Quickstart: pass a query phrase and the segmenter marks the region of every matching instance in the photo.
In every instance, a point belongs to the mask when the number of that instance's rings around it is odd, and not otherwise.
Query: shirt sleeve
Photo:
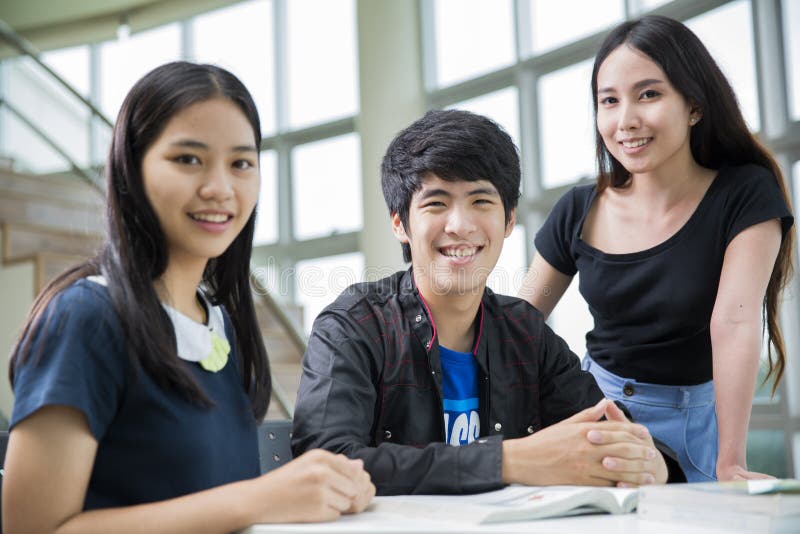
[[[29,335],[29,350],[21,364],[16,367],[13,387],[15,398],[10,425],[10,429],[45,406],[60,405],[77,409],[86,416],[91,433],[98,441],[103,437],[117,410],[124,385],[128,364],[121,329],[109,298],[101,293],[105,288],[90,286],[91,282],[80,282],[63,291],[48,305],[39,322]]]
[[[726,212],[727,219],[725,241],[726,246],[742,231],[757,224],[774,219],[780,219],[784,238],[793,223],[793,217],[785,201],[775,176],[765,168],[753,165],[748,165],[736,170],[748,174],[739,178],[739,184],[731,191]]]
[[[292,446],[295,457],[314,448],[321,448],[353,458],[362,458],[379,495],[426,493],[433,494],[475,493],[501,487],[501,435],[481,438],[467,445],[455,447],[439,441],[418,446],[382,442],[376,447],[371,437],[377,403],[381,356],[373,353],[376,349],[369,346],[361,326],[343,311],[329,309],[316,320],[302,364],[303,371],[295,410]]]
[[[577,218],[577,205],[576,198],[577,188],[573,188],[561,197],[548,216],[545,222],[536,235],[534,242],[537,252],[552,266],[560,272],[569,276],[574,276],[577,272],[577,267],[571,251],[571,246],[574,233],[574,225]]]
[[[581,369],[580,360],[569,348],[566,342],[558,336],[545,324],[539,323],[541,328],[539,349],[541,401],[542,426],[546,427],[561,421],[599,402],[604,396],[592,374]]]

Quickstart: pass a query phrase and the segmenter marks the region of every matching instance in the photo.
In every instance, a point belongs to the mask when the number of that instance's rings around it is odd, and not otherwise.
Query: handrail
[[[300,328],[292,318],[288,316],[281,306],[277,302],[269,293],[267,289],[261,282],[257,276],[251,271],[251,284],[256,292],[261,298],[269,310],[275,317],[279,323],[289,335],[290,340],[294,346],[301,354],[305,352],[307,346],[307,342],[305,336]]]
[[[261,282],[257,275],[251,271],[251,285],[255,293],[258,294],[263,302],[287,334],[294,347],[299,351],[301,355],[305,352],[307,345],[305,337],[300,328],[292,318],[288,316],[281,306],[278,303],[269,293],[267,289]],[[294,414],[294,405],[280,384],[275,378],[275,374],[271,372],[272,392],[278,402],[289,418],[293,418]]]
[[[0,36],[23,54],[31,58],[54,79],[58,82],[69,92],[77,98],[97,117],[105,123],[108,127],[113,128],[113,123],[89,100],[40,59],[40,53],[36,47],[19,34],[7,23],[0,18]]]
[[[65,160],[70,166],[72,171],[98,191],[104,194],[104,188],[102,182],[88,173],[88,172],[78,165],[64,149],[45,132],[37,126],[21,112],[5,99],[0,96],[0,107],[4,106],[15,116],[43,140]]]
[[[279,403],[289,419],[293,419],[294,415],[294,408],[293,403],[289,398],[285,391],[278,381],[276,380],[274,372],[270,371],[271,379],[271,392]]]

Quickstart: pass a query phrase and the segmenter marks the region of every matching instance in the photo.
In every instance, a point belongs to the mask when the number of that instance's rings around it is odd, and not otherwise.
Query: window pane
[[[751,130],[756,131],[760,130],[760,120],[755,70],[755,55],[750,4],[747,0],[738,0],[687,21],[687,25],[704,43],[733,87],[745,118]]]
[[[558,303],[551,314],[548,322],[555,333],[564,339],[568,344],[571,350],[582,359],[586,352],[586,333],[593,329],[594,323],[589,308],[579,291],[580,275],[576,274],[567,290]]]
[[[592,60],[588,60],[544,76],[539,80],[539,104],[542,184],[544,188],[551,188],[572,182],[581,177],[595,174],[594,142],[595,130],[590,88]]]
[[[760,361],[754,393],[754,400],[760,404],[778,404],[780,400],[783,381],[773,397],[772,395],[772,388],[774,381],[774,373],[766,383],[764,380],[769,369],[768,359],[767,344],[768,339],[765,332],[762,342]],[[775,357],[773,350],[773,362]]]
[[[80,167],[87,167],[89,159],[89,111],[81,101],[67,90],[34,61],[26,57],[6,61],[4,97],[23,117],[46,135],[58,146]],[[18,150],[16,156],[30,170],[38,172],[53,172],[70,169],[70,163],[47,144],[35,131],[15,118],[4,130],[9,137],[5,143],[8,148]],[[41,150],[44,145],[48,146],[47,150]]]
[[[292,129],[355,114],[358,108],[355,17],[355,0],[293,0],[287,3],[288,19],[289,122]]]
[[[519,122],[518,99],[518,89],[514,87],[509,87],[504,89],[451,105],[448,109],[460,109],[469,111],[489,117],[503,127],[519,148]]]
[[[21,172],[40,173],[59,172],[70,168],[69,163],[26,125],[4,107],[0,107],[0,152],[4,158],[11,159],[14,170]]]
[[[362,226],[362,215],[360,153],[359,138],[357,134],[345,135],[299,146],[292,151],[293,185],[293,202],[295,221],[295,238],[306,239],[359,230]]]
[[[89,59],[89,46],[78,46],[44,53],[41,56],[42,61],[63,78],[80,93],[85,96],[89,96],[90,90]]]
[[[800,471],[800,432],[794,432],[791,438],[792,456],[794,467],[794,477],[797,478]]]
[[[785,478],[789,476],[786,460],[786,452],[783,430],[750,430],[747,436],[747,464],[749,470],[768,474],[780,478]]]
[[[649,11],[654,9],[669,2],[671,0],[639,0],[640,8],[641,12]]]
[[[783,0],[783,11],[782,15],[784,26],[788,87],[790,113],[793,120],[800,120],[800,0]]]
[[[513,9],[511,0],[493,0],[489,2],[482,0],[435,0],[435,45],[438,86],[447,86],[497,69],[512,64],[515,59]]]
[[[792,174],[793,184],[794,186],[792,190],[793,192],[793,205],[797,206],[800,201],[800,161],[796,161],[793,165],[791,170]]]
[[[362,280],[364,268],[364,258],[362,253],[351,253],[297,262],[296,289],[297,301],[303,308],[304,325],[306,332],[310,333],[315,318],[321,311],[351,285]]]
[[[516,296],[524,278],[528,265],[526,257],[526,231],[522,225],[517,225],[509,237],[505,239],[504,245],[500,256],[494,269],[487,279],[487,285],[496,293]]]
[[[258,108],[263,133],[270,134],[276,130],[275,113],[275,92],[273,20],[272,2],[268,0],[257,0],[244,2],[199,16],[194,21],[194,40],[193,47],[195,59],[200,62],[217,64],[234,73],[246,86],[251,93]]]
[[[254,246],[276,242],[278,238],[278,215],[277,192],[277,159],[275,151],[269,150],[261,152],[260,159],[260,169],[261,183],[258,204],[258,211],[254,239]]]
[[[114,121],[125,96],[137,80],[154,68],[164,63],[180,59],[180,26],[176,23],[139,33],[122,40],[109,41],[102,44],[100,49],[101,87],[101,109]]]
[[[536,54],[549,50],[611,27],[624,19],[624,0],[572,0],[567,2],[563,1],[531,1],[531,52]]]

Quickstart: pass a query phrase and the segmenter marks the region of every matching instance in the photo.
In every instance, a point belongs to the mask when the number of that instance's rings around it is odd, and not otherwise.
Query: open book
[[[603,513],[620,514],[633,512],[636,508],[638,489],[630,489],[575,486],[557,486],[537,487],[513,485],[500,490],[472,495],[450,496],[411,496],[381,497],[375,500],[376,510],[384,513],[448,521],[475,523],[489,523],[527,520],[592,513]]]

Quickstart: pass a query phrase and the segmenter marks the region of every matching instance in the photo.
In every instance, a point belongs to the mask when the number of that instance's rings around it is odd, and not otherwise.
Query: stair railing
[[[42,140],[52,149],[60,155],[69,165],[72,171],[100,193],[104,193],[105,189],[104,182],[99,175],[94,175],[79,166],[65,150],[50,136],[45,131],[34,124],[27,116],[5,99],[0,96],[0,108],[4,107]]]
[[[47,73],[50,77],[61,85],[66,90],[74,96],[96,117],[104,123],[110,128],[113,128],[113,123],[89,100],[63,78],[40,59],[40,53],[36,47],[19,34],[6,22],[0,19],[0,35],[3,39],[20,52],[32,60]]]

